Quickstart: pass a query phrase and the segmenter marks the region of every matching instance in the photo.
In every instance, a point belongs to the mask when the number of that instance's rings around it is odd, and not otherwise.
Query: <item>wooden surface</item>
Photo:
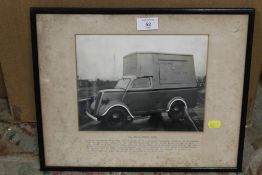
[[[6,88],[5,85],[4,80],[2,68],[0,63],[0,98],[6,98],[7,96]]]
[[[29,0],[25,1],[13,0],[2,0],[0,7],[0,19],[1,23],[0,28],[0,46],[1,50],[0,55],[0,60],[2,67],[3,75],[12,113],[15,119],[26,122],[35,122],[34,92],[33,83],[32,58],[31,45],[30,17],[29,12],[30,7],[84,7],[88,8],[111,7],[139,8],[143,7],[172,8],[234,8],[243,7],[256,8],[255,30],[254,35],[253,55],[249,99],[248,109],[250,114],[253,107],[259,78],[261,71],[261,60],[262,54],[261,50],[262,42],[262,0],[237,0],[233,1],[221,0],[189,0],[185,1],[171,0],[126,0],[128,1],[114,0],[61,0],[57,1],[53,0],[48,1],[42,0]],[[0,81],[0,91],[4,93],[3,86],[3,81]]]

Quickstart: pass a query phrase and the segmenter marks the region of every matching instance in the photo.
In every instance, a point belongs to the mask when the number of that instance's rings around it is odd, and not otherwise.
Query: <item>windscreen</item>
[[[120,79],[117,83],[115,87],[115,89],[126,89],[130,81],[130,79],[128,78],[122,78],[124,79]]]

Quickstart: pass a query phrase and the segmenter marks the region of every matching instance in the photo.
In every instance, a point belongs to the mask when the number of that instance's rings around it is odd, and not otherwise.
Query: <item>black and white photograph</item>
[[[79,126],[79,131],[203,131],[206,78],[207,50],[208,50],[208,35],[76,35],[77,80],[78,92]]]

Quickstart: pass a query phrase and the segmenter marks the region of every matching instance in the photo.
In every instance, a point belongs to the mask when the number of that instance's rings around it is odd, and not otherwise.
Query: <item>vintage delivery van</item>
[[[196,103],[198,91],[194,65],[194,60],[192,55],[171,54],[161,53],[134,53],[124,56],[123,61],[123,76],[117,83],[114,89],[108,89],[100,90],[95,98],[89,99],[86,110],[86,115],[94,119],[105,123],[113,127],[121,127],[138,116],[145,116],[157,114],[161,114],[163,112],[167,112],[168,116],[174,121],[184,116],[185,110],[196,106]]]

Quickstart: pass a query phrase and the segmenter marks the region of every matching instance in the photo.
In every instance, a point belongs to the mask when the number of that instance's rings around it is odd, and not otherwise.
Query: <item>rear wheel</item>
[[[171,106],[169,112],[168,110],[168,115],[171,120],[173,121],[177,121],[183,119],[185,115],[185,110],[186,110],[184,102],[180,101],[178,101],[174,102]]]
[[[110,109],[108,113],[106,114],[104,124],[105,124],[110,128],[114,129],[118,129],[124,127],[128,122],[128,113],[124,108],[120,107],[115,107],[111,109]]]

